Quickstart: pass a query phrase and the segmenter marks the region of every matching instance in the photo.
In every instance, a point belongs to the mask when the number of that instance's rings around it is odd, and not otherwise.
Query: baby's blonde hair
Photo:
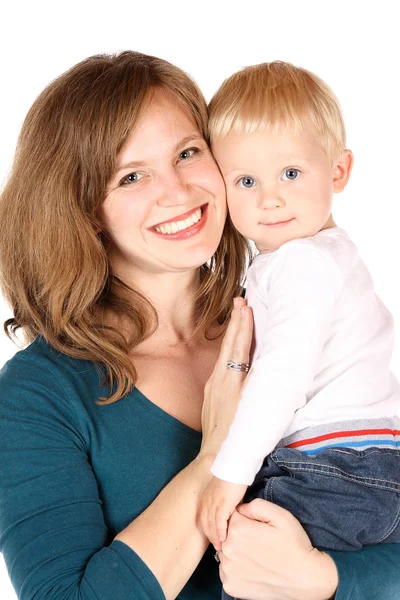
[[[330,88],[319,77],[304,69],[282,61],[274,61],[244,68],[226,79],[213,97],[209,105],[209,126],[211,141],[218,137],[224,137],[232,131],[241,135],[247,135],[255,132],[268,130],[277,133],[288,128],[300,133],[308,126],[314,127],[322,147],[332,161],[346,149],[346,138],[344,122],[338,100]]]

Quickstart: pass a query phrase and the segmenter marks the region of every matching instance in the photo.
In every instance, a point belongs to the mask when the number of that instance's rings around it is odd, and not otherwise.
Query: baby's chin
[[[317,228],[317,227],[302,231],[288,232],[285,236],[283,233],[279,232],[264,239],[255,241],[255,245],[259,253],[272,252],[277,250],[289,242],[294,240],[312,237],[321,231],[325,228],[335,227],[334,222],[333,225],[328,224],[324,227]]]
[[[259,253],[264,253],[276,251],[287,243],[296,239],[298,239],[298,236],[292,236],[294,237],[289,237],[279,241],[272,241],[255,243],[255,245]]]

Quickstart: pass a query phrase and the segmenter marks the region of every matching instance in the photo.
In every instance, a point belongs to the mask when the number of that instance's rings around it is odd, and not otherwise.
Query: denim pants
[[[281,447],[275,450],[266,458],[252,485],[247,490],[244,501],[249,502],[257,497],[268,500],[290,511],[301,523],[311,540],[313,546],[324,549],[347,551],[357,550],[368,545],[400,542],[400,450],[372,447],[362,451],[341,447],[325,449],[311,456],[292,448]],[[232,600],[224,591],[221,598]]]

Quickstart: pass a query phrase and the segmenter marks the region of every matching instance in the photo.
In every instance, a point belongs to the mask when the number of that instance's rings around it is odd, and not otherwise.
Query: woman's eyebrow
[[[133,161],[131,162],[125,163],[117,166],[115,173],[116,175],[120,171],[129,168],[135,169],[147,166],[148,163],[144,161]],[[203,139],[202,135],[198,132],[193,134],[192,134],[185,137],[177,143],[174,149],[175,152],[179,150],[183,146],[188,143],[194,140]]]
[[[175,147],[175,151],[176,151],[184,145],[192,141],[197,140],[202,140],[204,139],[200,132],[197,132],[192,134],[185,137],[177,143]]]
[[[127,168],[132,168],[134,169],[146,166],[148,164],[144,161],[133,161],[135,162],[131,162],[120,165],[117,165],[115,172],[116,175],[118,172]]]

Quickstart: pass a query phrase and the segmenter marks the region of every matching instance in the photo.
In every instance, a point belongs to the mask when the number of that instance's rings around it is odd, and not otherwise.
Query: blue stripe
[[[383,445],[389,445],[395,448],[400,447],[400,439],[398,443],[393,439],[388,439],[386,440],[369,440],[349,442],[345,442],[328,445],[319,447],[315,449],[309,450],[303,450],[298,447],[296,449],[308,455],[316,454],[322,450],[338,447],[363,447],[361,446],[373,447]]]

